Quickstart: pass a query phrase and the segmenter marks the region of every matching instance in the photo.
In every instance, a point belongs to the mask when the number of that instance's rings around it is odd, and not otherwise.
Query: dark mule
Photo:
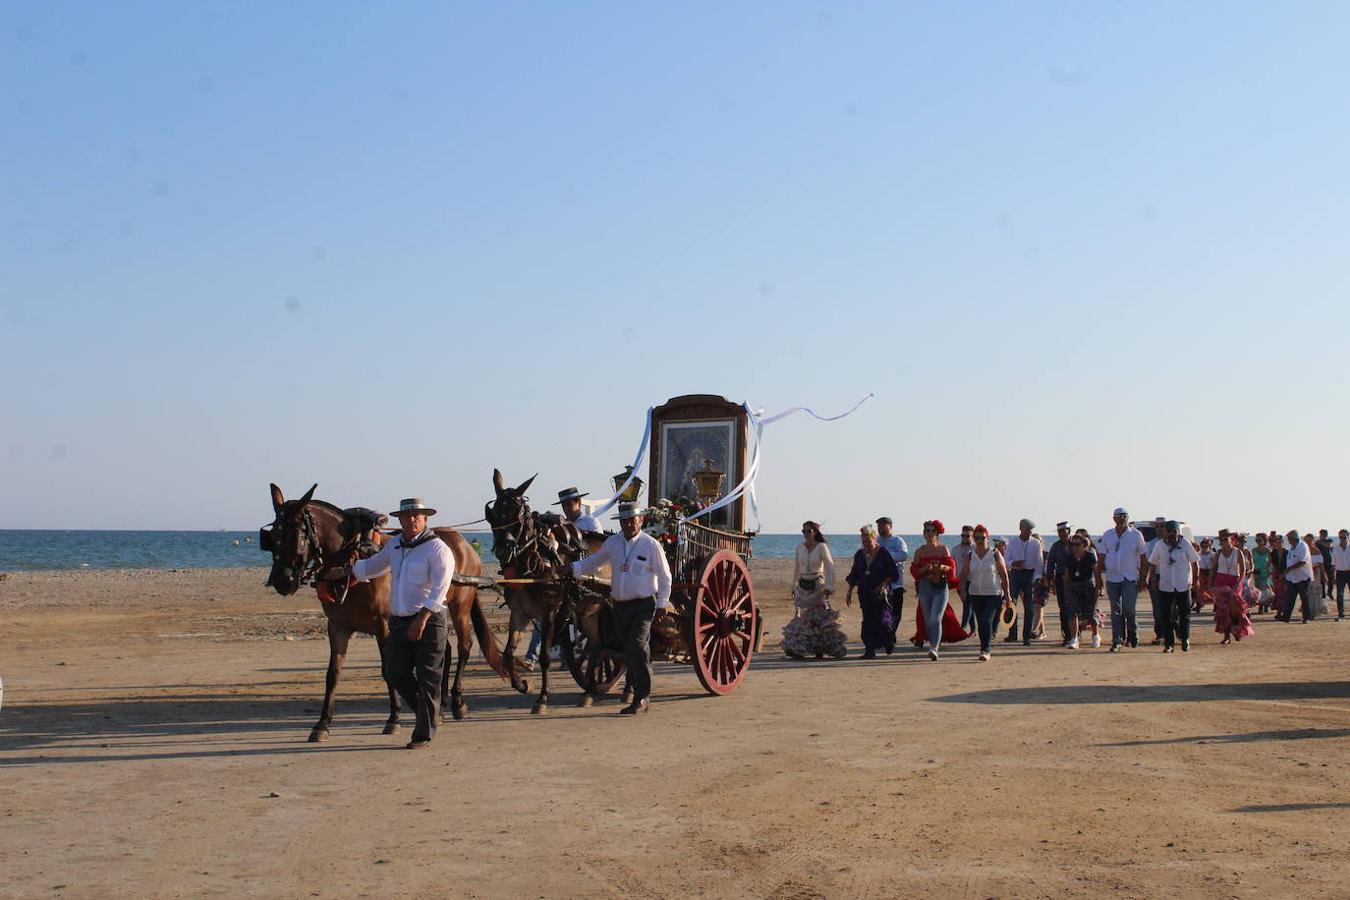
[[[277,485],[270,485],[275,518],[270,530],[264,529],[262,544],[273,553],[273,566],[267,583],[283,596],[293,595],[329,567],[346,564],[356,557],[363,534],[370,534],[370,518],[312,498],[317,484],[298,500],[286,501]],[[325,583],[320,593],[321,607],[325,613],[330,650],[325,695],[320,715],[309,736],[310,742],[326,741],[334,711],[335,691],[353,632],[374,635],[383,661],[383,644],[389,632],[390,579],[387,574],[366,583],[353,582],[346,586]],[[457,643],[457,658],[453,682],[447,669],[443,684],[442,709],[449,708],[454,718],[462,720],[468,709],[460,684],[475,635],[489,665],[501,677],[511,677],[479,604],[476,587],[456,585],[449,590],[445,604]],[[433,530],[452,549],[457,574],[480,575],[483,569],[477,552],[454,529],[440,528]],[[390,688],[390,714],[383,732],[390,735],[399,729],[400,703],[397,692]]]
[[[510,611],[510,623],[504,656],[511,673],[512,683],[519,689],[515,648],[526,626],[538,621],[542,635],[540,665],[541,690],[532,712],[547,713],[549,700],[549,670],[555,631],[566,626],[574,610],[568,594],[576,586],[570,579],[570,562],[580,557],[585,549],[580,531],[554,515],[541,515],[530,510],[525,494],[534,477],[514,488],[504,487],[501,472],[494,469],[493,482],[497,498],[485,506],[485,517],[492,529],[494,550],[504,579],[539,579],[541,583],[503,587],[503,593]]]

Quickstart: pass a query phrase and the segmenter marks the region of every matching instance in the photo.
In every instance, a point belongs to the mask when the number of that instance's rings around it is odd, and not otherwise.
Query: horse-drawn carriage
[[[744,407],[709,394],[675,398],[651,411],[647,518],[644,527],[665,549],[673,580],[669,614],[654,621],[651,640],[652,658],[691,664],[707,692],[724,695],[737,687],[746,674],[763,629],[748,568],[753,534],[744,530],[744,496],[736,491],[724,497],[716,483],[739,485],[746,475],[748,418]],[[559,643],[565,665],[585,692],[584,705],[612,691],[624,681],[623,650],[611,642],[607,621],[608,583],[603,577],[576,581],[569,578],[567,564],[595,549],[561,523],[531,511],[523,496],[533,478],[516,488],[504,487],[499,474],[494,482],[498,498],[486,509],[512,621],[504,658],[514,667],[516,642],[531,619]],[[545,656],[538,712],[548,707],[548,660]]]
[[[710,480],[742,486],[747,472],[748,415],[745,408],[708,394],[678,397],[651,411],[649,486],[653,501],[648,526],[665,548],[673,578],[671,613],[653,624],[652,657],[692,664],[703,686],[714,695],[728,693],[744,678],[762,629],[747,565],[752,534],[744,530],[744,497],[735,489],[725,496],[695,487]],[[447,665],[442,704],[458,720],[468,712],[462,689],[463,674],[475,637],[489,666],[521,694],[530,691],[513,652],[518,639],[532,620],[540,622],[544,634],[560,640],[564,662],[585,692],[584,705],[613,690],[623,679],[622,654],[609,644],[605,610],[609,593],[603,579],[571,580],[566,563],[593,549],[577,531],[529,510],[524,491],[534,479],[509,489],[495,472],[496,498],[486,509],[504,579],[484,578],[479,555],[455,528],[433,529],[452,548],[457,570],[446,603],[457,649],[453,671]],[[322,572],[362,555],[375,539],[383,517],[358,509],[344,509],[313,498],[315,488],[288,502],[272,484],[273,522],[261,530],[259,546],[273,557],[268,584],[285,596],[305,585],[316,586],[328,624],[330,655],[323,705],[309,740],[326,741],[334,711],[335,691],[353,632],[372,634],[381,648],[389,631],[389,577],[337,585],[321,581]],[[478,589],[495,584],[503,590],[512,615],[505,654],[499,649],[479,602]],[[545,711],[548,700],[548,651],[553,641],[546,641],[540,693],[535,712]],[[386,734],[399,728],[400,702],[392,687]]]

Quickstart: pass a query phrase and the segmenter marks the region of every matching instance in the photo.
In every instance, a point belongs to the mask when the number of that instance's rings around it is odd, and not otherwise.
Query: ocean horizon
[[[111,530],[85,529],[46,530],[0,529],[0,572],[28,572],[99,569],[269,568],[271,556],[258,548],[258,531]],[[801,537],[799,533],[759,533],[752,541],[752,555],[762,558],[790,558]],[[826,535],[836,558],[851,556],[858,547],[858,534]],[[464,531],[465,537],[478,541],[484,561],[494,562],[490,532]],[[921,541],[921,535],[902,535],[912,551]],[[957,542],[957,536],[949,534],[943,540],[951,545]]]

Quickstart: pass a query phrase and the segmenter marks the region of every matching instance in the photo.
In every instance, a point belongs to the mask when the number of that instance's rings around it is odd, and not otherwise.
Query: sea
[[[210,531],[26,530],[0,530],[0,573],[90,569],[142,569],[249,568],[270,566],[270,556],[258,547],[258,532]],[[777,534],[761,533],[752,540],[752,555],[762,558],[790,558],[801,539],[800,533]],[[857,533],[826,536],[836,558],[849,557],[859,546]],[[486,561],[496,561],[491,551],[491,534],[484,532],[465,532],[465,536],[478,542],[481,554]],[[919,535],[903,535],[911,551],[923,543]],[[947,535],[943,539],[950,544],[957,544],[957,536]]]

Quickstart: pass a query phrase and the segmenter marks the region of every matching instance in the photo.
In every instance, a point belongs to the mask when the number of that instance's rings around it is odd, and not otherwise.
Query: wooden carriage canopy
[[[705,460],[711,460],[714,468],[725,473],[724,494],[738,484],[744,476],[747,463],[748,416],[743,405],[731,402],[719,395],[691,394],[673,398],[653,409],[649,456],[648,501],[650,505],[663,498],[695,497],[696,491],[691,475],[704,468]],[[699,520],[712,527],[742,532],[746,527],[745,500],[744,496]]]

